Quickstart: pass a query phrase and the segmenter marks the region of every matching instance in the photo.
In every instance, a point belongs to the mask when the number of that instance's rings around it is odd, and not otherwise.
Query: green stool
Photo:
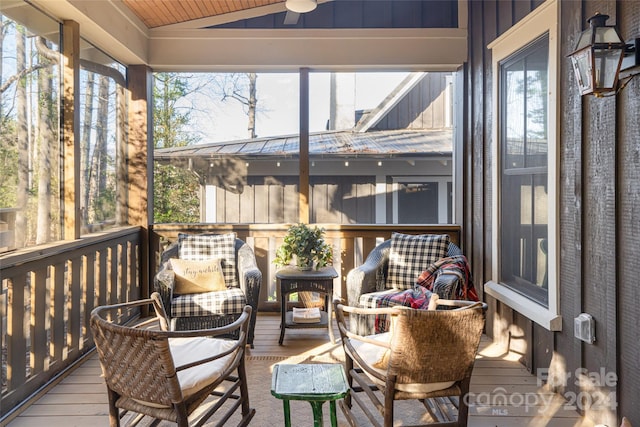
[[[347,394],[348,389],[346,376],[342,365],[338,364],[279,364],[274,367],[272,378],[271,394],[277,398],[283,400],[285,423],[285,427],[291,427],[290,410],[289,400],[301,400],[308,401],[312,406],[314,421],[314,427],[322,427],[323,421],[322,404],[329,400],[331,423],[332,427],[337,427],[336,400],[344,398]]]

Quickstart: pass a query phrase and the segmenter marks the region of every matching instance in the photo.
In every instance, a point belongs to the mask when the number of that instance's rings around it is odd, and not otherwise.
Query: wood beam
[[[63,23],[62,34],[63,68],[62,72],[63,78],[63,93],[62,97],[63,121],[62,127],[63,137],[63,239],[68,240],[79,239],[81,230],[80,196],[80,121],[79,117],[80,107],[80,40],[79,23],[65,19]]]
[[[153,166],[152,151],[153,147],[151,127],[152,121],[152,99],[153,77],[151,69],[145,65],[133,65],[128,67],[129,109],[129,137],[127,154],[128,168],[128,216],[130,225],[139,225],[146,228],[152,221],[149,205],[153,199],[148,190],[152,189],[150,172]]]
[[[128,69],[129,111],[129,120],[127,152],[126,156],[127,164],[128,184],[127,211],[129,224],[141,226],[141,242],[148,242],[140,247],[140,280],[142,298],[148,297],[150,291],[149,282],[150,275],[149,266],[149,226],[153,221],[153,197],[152,193],[153,185],[152,180],[153,162],[152,109],[153,77],[151,68],[145,65],[130,65]]]
[[[300,85],[300,91],[299,95],[300,103],[300,141],[299,172],[300,176],[299,183],[299,222],[308,224],[310,219],[309,214],[309,197],[310,193],[309,186],[309,68],[301,68],[299,73]]]

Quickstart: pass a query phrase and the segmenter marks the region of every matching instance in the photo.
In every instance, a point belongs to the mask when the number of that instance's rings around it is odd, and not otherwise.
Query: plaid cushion
[[[403,289],[412,289],[417,279],[423,271],[427,269],[432,263],[446,256],[450,240],[448,235],[409,235],[398,233],[392,233],[391,246],[389,256],[389,267],[387,280],[386,284],[387,288]]]
[[[245,295],[239,288],[231,288],[224,291],[209,292],[205,293],[180,295],[173,298],[171,302],[171,309],[172,317],[206,316],[214,314],[240,314],[247,303]]]
[[[239,287],[239,284],[236,273],[235,244],[236,233],[230,233],[218,235],[206,234],[190,235],[192,234],[179,233],[178,238],[178,258],[188,260],[199,261],[217,258],[221,259],[222,270],[225,280],[226,286],[235,288]]]

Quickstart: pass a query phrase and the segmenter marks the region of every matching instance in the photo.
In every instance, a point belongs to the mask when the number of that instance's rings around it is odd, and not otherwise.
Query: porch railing
[[[160,224],[153,226],[151,236],[151,249],[150,259],[152,272],[156,271],[162,250],[171,242],[176,241],[179,232],[192,233],[216,233],[235,232],[239,238],[248,243],[254,250],[259,268],[263,275],[263,283],[261,288],[259,309],[277,311],[279,307],[275,275],[277,267],[272,263],[277,247],[281,244],[289,224],[246,224],[241,225],[227,224]],[[439,234],[449,234],[454,243],[460,244],[460,227],[456,225],[359,225],[317,224],[326,230],[326,238],[333,246],[334,259],[333,264],[339,276],[334,283],[334,293],[341,296],[346,294],[346,276],[351,269],[361,264],[371,250],[382,241],[389,238],[394,231],[412,234],[434,233]]]
[[[142,296],[139,277],[141,233],[139,227],[127,227],[74,241],[53,244],[33,250],[25,250],[3,256],[0,260],[0,276],[2,287],[0,298],[0,320],[2,355],[2,392],[0,397],[1,421],[5,420],[26,400],[40,390],[94,347],[89,327],[89,314],[94,306],[121,301],[138,299]]]

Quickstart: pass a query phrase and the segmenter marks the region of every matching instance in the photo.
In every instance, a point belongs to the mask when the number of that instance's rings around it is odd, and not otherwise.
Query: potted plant
[[[295,259],[295,265],[302,270],[310,270],[315,265],[316,269],[326,266],[332,262],[332,247],[324,241],[324,236],[325,230],[316,226],[312,227],[305,224],[300,223],[289,228],[282,245],[277,249],[275,259],[272,261],[279,266],[287,266]]]

